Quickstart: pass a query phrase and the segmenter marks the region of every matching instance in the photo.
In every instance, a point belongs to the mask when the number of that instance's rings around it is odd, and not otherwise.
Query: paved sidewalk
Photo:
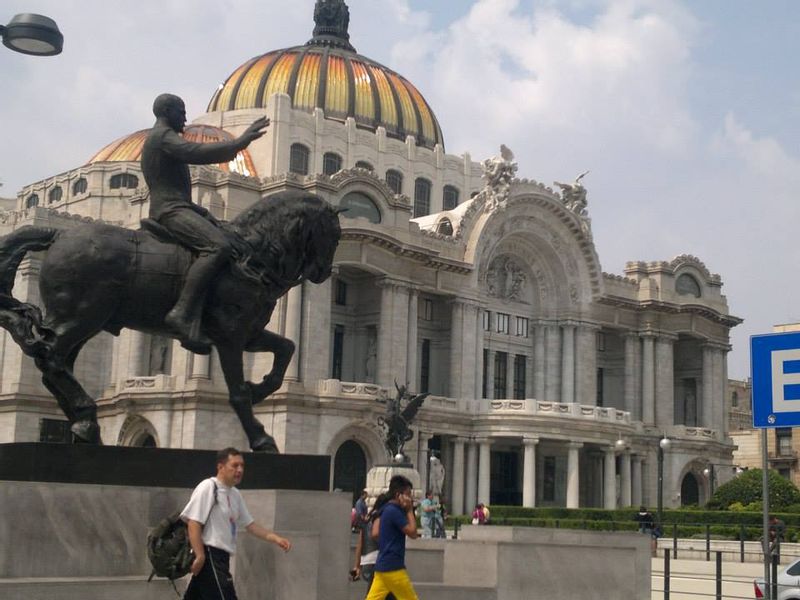
[[[670,561],[670,600],[691,600],[714,599],[716,590],[715,571],[716,565],[712,555],[712,561],[679,559]],[[745,563],[722,561],[722,593],[725,600],[754,599],[753,579],[763,577],[763,565],[752,562]],[[652,559],[652,600],[662,600],[664,596],[664,582],[663,578],[664,564],[663,552],[660,556]],[[785,564],[778,569],[784,568]]]

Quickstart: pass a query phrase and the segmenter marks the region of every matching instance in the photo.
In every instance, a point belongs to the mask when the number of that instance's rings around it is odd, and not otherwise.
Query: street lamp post
[[[7,25],[0,25],[0,35],[5,46],[14,51],[25,54],[39,56],[50,56],[60,54],[63,47],[63,36],[54,20],[42,15],[26,13],[15,15]]]
[[[715,465],[714,463],[709,463],[708,467],[703,470],[703,474],[708,477],[709,485],[709,499],[714,495],[715,489],[716,476]]]
[[[659,441],[658,450],[658,468],[657,513],[657,519],[659,526],[662,526],[663,518],[663,481],[664,459],[664,453],[670,449],[671,441],[665,436]]]

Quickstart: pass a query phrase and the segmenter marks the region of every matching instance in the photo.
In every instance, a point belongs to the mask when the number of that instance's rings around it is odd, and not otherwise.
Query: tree
[[[762,469],[749,469],[718,488],[706,508],[713,509],[726,510],[731,505],[737,502],[745,506],[755,502],[762,503]],[[796,504],[800,504],[800,490],[790,481],[781,476],[775,470],[770,470],[768,474],[769,496],[770,509],[778,510]]]

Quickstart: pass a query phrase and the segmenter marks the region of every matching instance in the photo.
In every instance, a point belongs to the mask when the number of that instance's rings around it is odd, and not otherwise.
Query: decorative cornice
[[[733,327],[742,323],[744,319],[731,315],[727,315],[705,306],[696,304],[682,304],[653,300],[635,300],[613,295],[604,295],[595,299],[598,303],[627,309],[637,312],[643,312],[650,311],[669,314],[695,314],[726,326]]]

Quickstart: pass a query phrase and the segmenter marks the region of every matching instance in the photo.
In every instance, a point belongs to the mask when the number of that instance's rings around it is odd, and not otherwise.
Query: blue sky
[[[432,105],[442,125],[449,154],[469,151],[475,161],[496,153],[502,142],[516,152],[522,176],[551,185],[591,169],[586,181],[596,247],[604,271],[619,274],[628,260],[668,260],[683,253],[695,255],[722,278],[732,313],[747,320],[733,332],[729,369],[731,377],[748,376],[748,336],[770,330],[772,324],[800,320],[800,251],[794,224],[800,222],[800,69],[795,65],[800,48],[800,2],[789,0],[700,0],[350,0],[352,40],[358,51],[393,68],[413,81]],[[39,12],[56,18],[67,40],[61,57],[35,59],[3,50],[0,54],[4,93],[0,124],[4,139],[0,147],[0,195],[13,196],[24,184],[78,166],[111,140],[151,125],[150,103],[156,94],[170,90],[185,97],[190,119],[202,113],[216,86],[246,59],[269,50],[304,43],[311,34],[313,1],[295,0],[4,0],[1,21],[18,12]]]

